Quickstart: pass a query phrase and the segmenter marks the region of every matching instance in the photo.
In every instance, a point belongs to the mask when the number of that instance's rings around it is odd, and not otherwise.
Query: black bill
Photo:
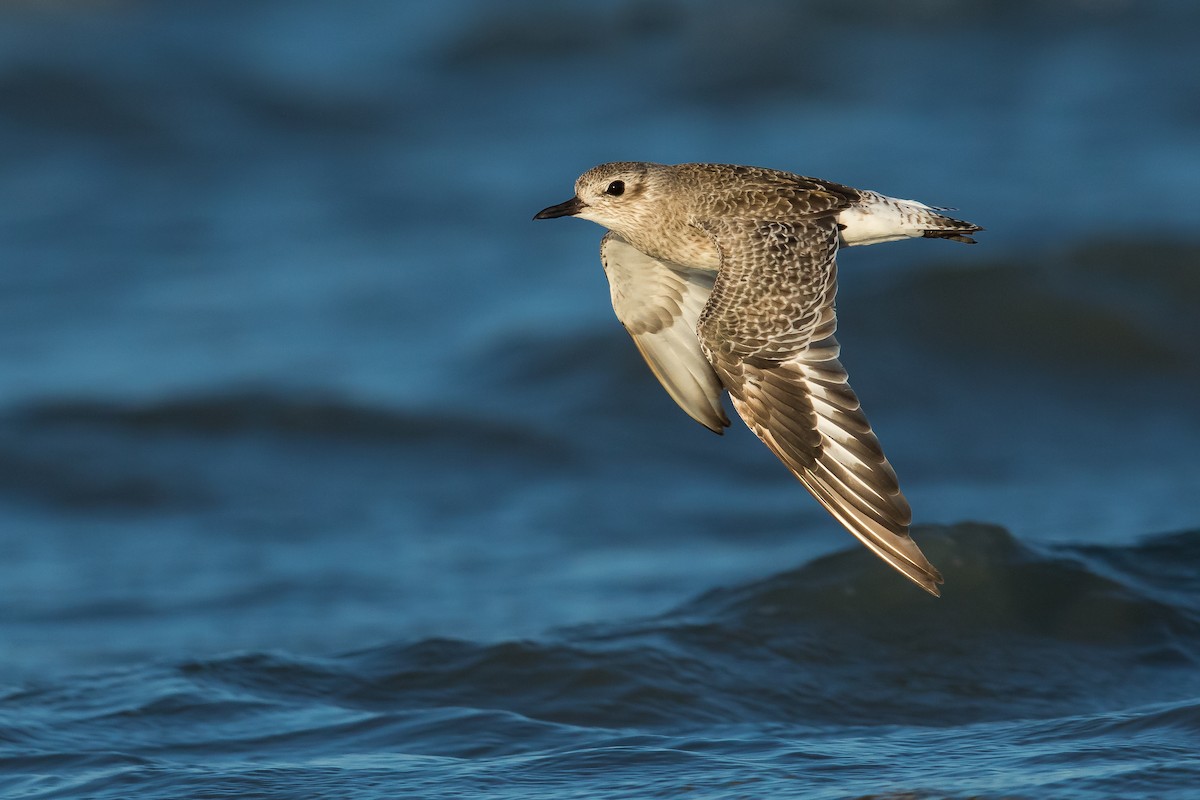
[[[547,219],[574,215],[580,212],[584,206],[583,202],[577,197],[572,197],[570,200],[544,209],[536,214],[533,218],[534,220]]]

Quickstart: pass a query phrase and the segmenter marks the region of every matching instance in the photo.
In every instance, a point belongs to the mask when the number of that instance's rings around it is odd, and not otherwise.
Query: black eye
[[[619,196],[623,194],[625,190],[625,185],[623,181],[617,180],[611,182],[606,189],[605,193],[612,196]]]

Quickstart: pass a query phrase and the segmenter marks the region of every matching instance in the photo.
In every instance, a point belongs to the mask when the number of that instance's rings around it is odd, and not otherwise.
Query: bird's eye
[[[611,182],[605,190],[605,193],[612,196],[619,196],[623,194],[625,190],[625,185],[623,181],[617,180]]]

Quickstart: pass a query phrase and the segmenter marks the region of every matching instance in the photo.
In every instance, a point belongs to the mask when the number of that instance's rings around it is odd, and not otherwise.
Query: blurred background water
[[[819,797],[1187,797],[1200,779],[1200,467],[1200,321],[1200,203],[1200,7],[1185,0],[1006,2],[511,2],[29,2],[0,5],[0,785],[10,797],[778,796]],[[584,222],[531,223],[535,211],[567,198],[580,171],[609,159],[757,163],[946,206],[987,228],[974,248],[927,240],[843,252],[839,312],[845,364],[913,504],[918,538],[948,579],[942,601],[926,598],[852,543],[740,423],[716,438],[685,417],[658,386],[612,315],[596,249],[602,230]]]

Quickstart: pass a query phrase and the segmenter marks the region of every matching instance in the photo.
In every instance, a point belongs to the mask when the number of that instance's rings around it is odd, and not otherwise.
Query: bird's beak
[[[586,205],[576,196],[565,202],[544,209],[536,214],[532,219],[537,220],[577,215]]]

